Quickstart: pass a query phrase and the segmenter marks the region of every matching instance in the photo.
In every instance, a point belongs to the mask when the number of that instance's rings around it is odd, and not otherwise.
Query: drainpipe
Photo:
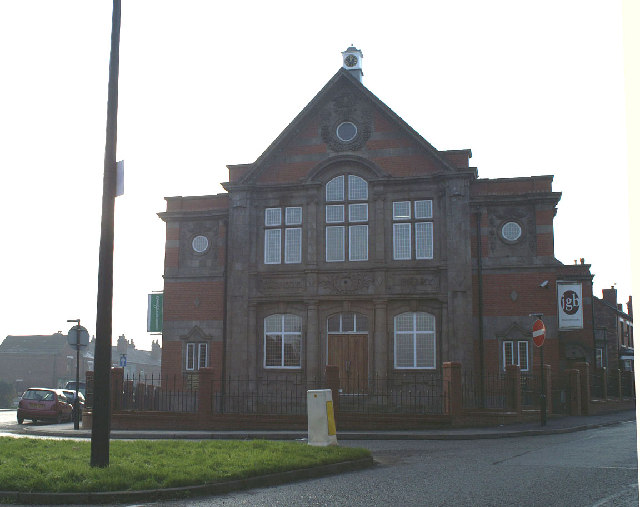
[[[477,236],[477,266],[478,288],[478,324],[480,371],[480,379],[481,401],[482,409],[485,405],[485,396],[484,387],[485,381],[484,376],[485,372],[484,361],[484,344],[483,321],[483,289],[482,266],[482,248],[481,225],[481,212],[476,212],[476,216],[477,228],[476,232]]]
[[[227,312],[228,290],[229,251],[229,217],[224,221],[225,229],[225,251],[224,282],[223,318],[223,339],[222,354],[221,387],[221,393],[220,397],[221,401],[221,413],[224,413],[226,384],[226,367],[227,355],[226,351],[227,347]]]

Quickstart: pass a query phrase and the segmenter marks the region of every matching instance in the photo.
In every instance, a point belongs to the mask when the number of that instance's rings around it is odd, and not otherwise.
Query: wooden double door
[[[328,334],[328,356],[327,364],[337,366],[339,370],[340,382],[340,388],[344,394],[359,394],[367,392],[368,382],[368,334]]]

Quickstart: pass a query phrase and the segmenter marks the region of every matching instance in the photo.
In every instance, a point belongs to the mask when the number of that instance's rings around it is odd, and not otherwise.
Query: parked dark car
[[[78,390],[78,402],[79,416],[79,420],[82,420],[82,411],[85,405],[85,398],[83,395],[82,391]],[[74,409],[75,411],[74,399],[75,401],[75,390],[62,389],[63,392]],[[72,412],[72,420],[76,421],[75,420],[75,412]]]
[[[42,388],[33,387],[26,390],[18,404],[17,415],[17,420],[18,424],[22,424],[25,419],[31,419],[34,423],[40,420],[52,420],[58,423],[65,421],[70,421],[72,416],[72,407],[63,391],[58,389]]]

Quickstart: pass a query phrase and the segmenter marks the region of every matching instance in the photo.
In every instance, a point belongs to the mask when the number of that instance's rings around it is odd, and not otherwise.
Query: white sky
[[[563,192],[555,222],[556,257],[567,264],[584,257],[595,275],[595,293],[617,283],[619,302],[626,302],[631,291],[622,29],[622,8],[619,2],[572,1],[322,2],[243,2],[124,0],[122,14],[118,131],[118,158],[126,161],[125,195],[116,201],[113,333],[134,340],[138,348],[149,348],[153,337],[146,333],[146,293],[163,288],[164,224],[155,214],[165,209],[164,196],[213,194],[224,191],[218,184],[228,179],[226,164],[253,162],[342,65],[340,52],[353,43],[363,51],[364,84],[438,150],[472,148],[472,163],[484,178],[555,174],[554,190]],[[0,341],[8,334],[47,334],[71,327],[65,320],[79,318],[94,335],[111,19],[111,1],[8,1],[0,3],[0,155],[2,162],[2,250],[0,304]]]

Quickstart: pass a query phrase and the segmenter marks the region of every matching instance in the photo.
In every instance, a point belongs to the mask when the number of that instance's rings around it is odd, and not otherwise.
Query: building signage
[[[558,281],[557,284],[558,324],[558,330],[574,330],[583,328],[583,311],[582,288],[582,283]]]
[[[160,293],[148,294],[147,331],[151,333],[158,333],[162,332],[163,324],[163,294]]]

